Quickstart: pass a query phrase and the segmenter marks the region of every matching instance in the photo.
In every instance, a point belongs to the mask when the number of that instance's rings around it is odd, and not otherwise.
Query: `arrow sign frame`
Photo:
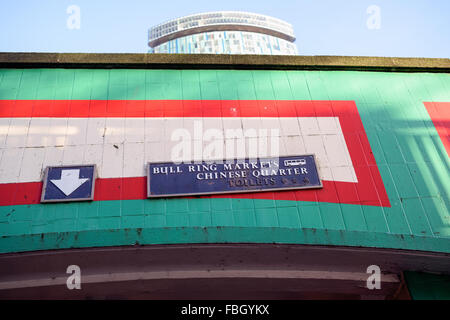
[[[58,202],[90,201],[94,199],[95,181],[97,177],[97,168],[95,164],[90,164],[86,165],[51,166],[47,167],[44,172],[42,192],[41,195],[41,203]],[[58,181],[68,178],[63,176],[63,171],[71,172],[70,179],[74,179],[73,172],[78,170],[78,180],[84,180],[84,181],[72,190],[68,195],[56,184],[52,181]],[[78,193],[82,187],[83,194]],[[93,182],[89,182],[90,179]]]

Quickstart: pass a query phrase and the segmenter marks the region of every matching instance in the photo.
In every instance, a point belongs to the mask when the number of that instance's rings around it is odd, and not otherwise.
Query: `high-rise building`
[[[178,18],[156,25],[149,30],[149,44],[151,53],[200,53],[233,54],[257,54],[280,55],[297,55],[297,48],[294,43],[295,38],[292,25],[282,20],[264,15],[244,12],[226,11],[218,11],[191,15]]]

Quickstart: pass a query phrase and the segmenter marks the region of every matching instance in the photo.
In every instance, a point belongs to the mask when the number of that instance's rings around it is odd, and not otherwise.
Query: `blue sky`
[[[446,0],[323,0],[220,0],[169,0],[165,1],[145,0],[2,0],[0,6],[0,51],[33,52],[117,52],[147,53],[147,32],[149,27],[172,18],[205,11],[230,10],[247,11],[270,15],[287,21],[293,25],[297,40],[300,55],[351,55],[374,56],[425,57],[450,58],[450,1]],[[79,6],[81,12],[80,29],[69,29],[66,22],[70,15],[65,11],[71,5]],[[367,20],[374,16],[366,11],[370,5],[375,5],[380,9],[379,29],[367,28]]]

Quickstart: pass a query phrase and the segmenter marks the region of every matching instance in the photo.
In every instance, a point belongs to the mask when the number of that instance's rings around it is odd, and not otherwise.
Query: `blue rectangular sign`
[[[41,202],[57,202],[76,201],[93,200],[94,196],[95,181],[96,175],[96,165],[75,165],[73,166],[67,166],[47,167],[44,176],[42,193],[41,198]]]
[[[278,190],[321,188],[322,184],[319,175],[314,155],[293,156],[255,159],[241,159],[232,161],[198,162],[176,164],[172,162],[164,163],[148,163],[147,193],[148,197],[164,197],[211,194],[252,192]]]

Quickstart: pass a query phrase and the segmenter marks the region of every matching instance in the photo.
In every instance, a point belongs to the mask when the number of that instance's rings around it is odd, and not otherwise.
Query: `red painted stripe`
[[[326,181],[323,181],[323,189],[280,191],[272,191],[252,193],[229,194],[201,196],[201,198],[243,198],[262,199],[323,202],[340,203],[349,203],[358,204],[362,202],[358,200],[355,189],[355,183]],[[100,178],[96,180],[95,193],[94,201],[121,200],[135,200],[146,199],[146,177],[132,177],[130,178],[112,178],[104,179]],[[42,182],[34,182],[30,183],[22,183],[0,184],[0,206],[17,205],[36,204],[40,203],[40,199],[42,187]],[[371,205],[380,205],[380,203],[375,199]],[[370,202],[366,200],[365,203]]]
[[[324,181],[324,188],[319,190],[284,191],[212,196],[210,197],[243,198],[308,201],[319,201],[337,203],[355,203],[379,206],[390,206],[389,200],[356,105],[353,101],[328,101],[240,100],[135,100],[0,100],[0,117],[338,117],[358,181],[358,183]],[[145,177],[129,178],[99,179],[96,182],[95,200],[115,200],[146,199]],[[39,203],[41,183],[21,183],[19,184],[0,184],[0,205],[24,204]]]
[[[347,106],[351,101],[306,101],[300,100],[296,101],[278,100],[158,100],[0,100],[0,117],[22,118],[41,117],[95,118],[136,117],[300,117],[333,116],[346,116],[346,120],[350,121],[354,119],[354,108]]]
[[[42,186],[42,182],[32,182],[30,183],[16,183],[0,184],[0,206],[16,205],[29,204],[35,204],[40,202],[40,197]]]
[[[450,157],[450,102],[425,102],[424,104],[436,129],[445,148],[447,152],[448,157]]]

